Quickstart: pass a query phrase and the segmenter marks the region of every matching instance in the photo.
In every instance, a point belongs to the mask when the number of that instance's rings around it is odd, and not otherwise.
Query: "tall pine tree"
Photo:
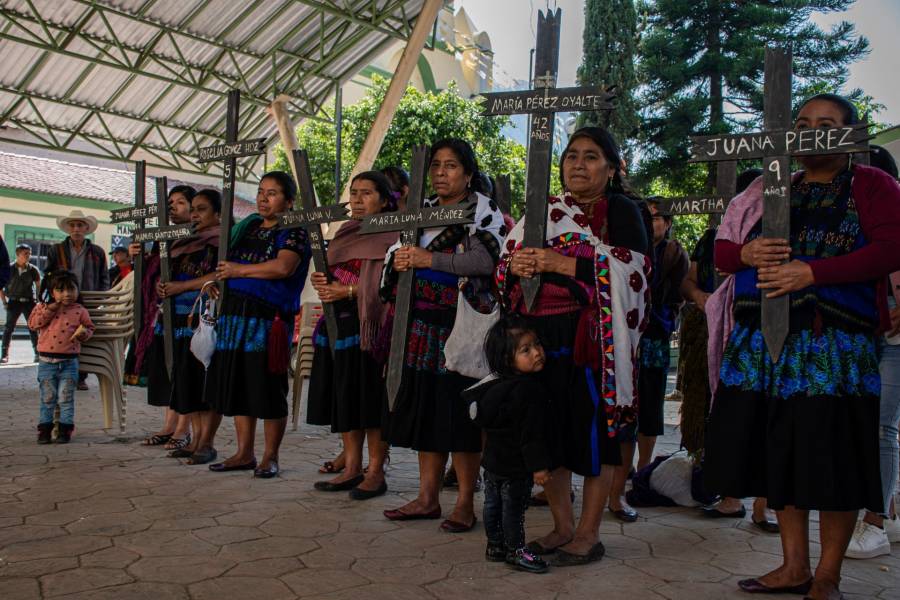
[[[673,189],[689,189],[696,184],[698,169],[685,163],[689,156],[689,135],[739,131],[757,127],[761,124],[764,53],[767,45],[792,45],[794,61],[794,97],[798,102],[812,89],[838,90],[847,82],[849,65],[868,53],[868,40],[856,34],[852,24],[843,21],[826,32],[811,21],[812,14],[845,11],[856,0],[644,0],[638,8],[646,21],[641,46],[640,77],[643,85],[640,101],[643,108],[641,179],[646,182],[661,178]],[[706,182],[714,181],[714,170],[710,168]],[[861,96],[861,90],[854,90],[851,96]]]
[[[583,36],[583,61],[577,72],[579,83],[583,85],[603,85],[616,87],[615,110],[607,112],[587,112],[579,115],[578,125],[599,124],[609,129],[626,151],[626,157],[630,156],[629,141],[634,139],[638,131],[639,117],[635,95],[636,80],[635,65],[637,46],[637,14],[633,0],[585,0],[585,24]]]

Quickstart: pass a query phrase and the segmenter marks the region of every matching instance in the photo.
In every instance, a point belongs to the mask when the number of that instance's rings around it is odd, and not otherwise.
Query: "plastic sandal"
[[[174,432],[167,434],[155,434],[150,437],[144,439],[142,445],[147,446],[156,446],[166,444],[171,439],[174,434]]]

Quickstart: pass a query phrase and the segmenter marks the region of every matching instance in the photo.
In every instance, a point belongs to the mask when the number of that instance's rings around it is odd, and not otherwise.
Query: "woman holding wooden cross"
[[[422,235],[419,246],[395,246],[390,249],[384,277],[382,296],[392,296],[398,272],[415,269],[415,295],[411,313],[410,338],[398,397],[384,437],[393,445],[412,448],[418,452],[420,477],[419,493],[416,499],[397,509],[384,511],[385,517],[392,520],[439,519],[442,514],[439,495],[448,454],[452,454],[459,482],[459,490],[455,508],[441,524],[442,531],[453,533],[468,531],[475,525],[474,502],[475,483],[480,468],[481,432],[469,417],[467,404],[461,398],[462,391],[477,381],[446,369],[444,347],[455,321],[460,276],[469,279],[462,290],[472,305],[491,303],[490,281],[506,231],[503,218],[495,203],[477,190],[478,167],[472,147],[462,139],[445,139],[431,145],[429,175],[436,197],[426,201],[431,206],[452,206],[471,199],[477,204],[474,224],[429,229]]]
[[[272,478],[279,474],[279,450],[287,422],[288,365],[292,332],[311,256],[306,232],[302,228],[278,230],[278,214],[290,210],[298,192],[293,177],[285,172],[273,171],[262,175],[257,194],[257,214],[247,217],[234,227],[227,261],[219,262],[216,272],[218,280],[227,282],[226,295],[218,315],[216,350],[207,374],[206,402],[223,415],[234,417],[238,448],[235,454],[224,461],[209,466],[211,471],[253,470],[256,478]],[[262,460],[257,463],[254,448],[255,429],[259,418],[265,422],[265,448]]]
[[[553,518],[554,530],[529,544],[528,549],[538,555],[554,554],[554,566],[580,565],[601,559],[606,549],[599,540],[599,529],[616,467],[622,464],[622,430],[633,442],[636,356],[640,332],[646,324],[646,305],[649,297],[646,229],[637,204],[626,193],[619,150],[611,135],[599,127],[584,127],[573,134],[561,158],[561,179],[567,194],[549,200],[545,247],[539,248],[522,247],[524,220],[519,223],[506,240],[496,279],[507,308],[526,316],[545,349],[547,361],[541,375],[547,388],[552,390],[550,436],[556,443],[551,449],[552,477],[545,487]],[[572,472],[585,476],[583,507],[577,527],[570,493]],[[541,272],[542,285],[532,308],[525,306],[519,278],[529,278]]]
[[[879,461],[880,380],[875,333],[888,327],[885,277],[900,267],[900,188],[895,180],[877,169],[852,164],[847,154],[799,157],[803,170],[792,177],[790,239],[761,238],[763,184],[760,179],[730,204],[718,233],[715,250],[716,268],[734,274],[733,324],[725,346],[708,429],[704,472],[709,490],[731,497],[765,496],[777,515],[782,537],[783,565],[763,576],[738,582],[742,590],[753,593],[790,592],[820,600],[838,598],[842,562],[860,508],[883,511]],[[797,130],[844,127],[858,123],[854,105],[839,96],[823,93],[804,102],[794,123]],[[761,295],[772,298],[790,294],[790,328],[778,361],[771,359],[762,334]],[[809,510],[820,511],[821,557],[814,573],[811,569],[809,547]]]
[[[349,491],[350,498],[358,500],[369,499],[386,493],[384,465],[387,447],[382,441],[382,427],[386,403],[383,365],[374,358],[375,343],[385,319],[386,307],[379,298],[380,280],[387,250],[398,238],[396,231],[361,236],[359,219],[367,215],[396,210],[396,202],[389,181],[381,172],[369,171],[355,175],[350,185],[350,220],[343,224],[326,250],[332,278],[330,283],[324,273],[314,272],[310,279],[322,302],[334,303],[338,332],[329,332],[323,315],[316,326],[314,337],[315,348],[308,392],[308,416],[318,412],[316,420],[330,423],[332,433],[341,433],[345,469],[333,479],[314,483],[317,490],[328,492]],[[369,463],[364,473],[362,459],[364,442],[368,442]],[[329,335],[337,335],[333,355],[329,343]]]

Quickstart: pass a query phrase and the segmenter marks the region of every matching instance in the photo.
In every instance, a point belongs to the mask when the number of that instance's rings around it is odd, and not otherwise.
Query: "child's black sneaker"
[[[66,424],[60,423],[56,440],[57,443],[69,443],[74,428],[74,424]]]
[[[53,427],[53,423],[40,423],[37,427],[38,431],[38,435],[37,442],[40,444],[47,444],[51,443],[51,436]]]
[[[532,573],[544,573],[548,571],[549,567],[548,563],[539,557],[531,553],[524,548],[520,548],[513,553],[509,553],[506,558],[506,562],[520,570]]]
[[[492,562],[506,562],[507,553],[504,545],[490,542],[488,542],[485,552],[485,559]]]

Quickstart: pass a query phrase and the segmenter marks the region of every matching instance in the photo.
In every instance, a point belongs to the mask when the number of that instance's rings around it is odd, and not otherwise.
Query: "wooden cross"
[[[135,178],[134,207],[119,209],[111,212],[111,223],[133,222],[136,228],[144,228],[146,218],[156,215],[156,205],[145,206],[146,161],[136,161],[135,166]],[[134,257],[133,274],[133,305],[135,322],[134,329],[134,340],[139,339],[141,327],[143,322],[142,287],[144,264],[143,251]]]
[[[156,177],[156,214],[158,226],[154,228],[148,228],[138,229],[133,232],[133,241],[142,244],[149,241],[158,242],[160,255],[160,270],[159,283],[168,283],[171,279],[171,268],[169,254],[169,243],[175,240],[189,237],[194,234],[194,228],[190,223],[173,225],[167,225],[169,217],[167,177]],[[174,300],[171,296],[162,300],[164,355],[165,364],[169,377],[171,377],[174,361],[174,336],[173,322]]]
[[[428,146],[414,146],[411,166],[409,194],[405,211],[381,213],[364,217],[360,230],[361,234],[395,231],[400,232],[400,243],[405,246],[418,246],[422,229],[472,223],[476,206],[473,202],[463,201],[456,205],[424,208],[420,205],[424,196],[425,176],[429,158]],[[415,270],[409,269],[399,273],[394,310],[394,317],[386,383],[390,411],[394,410],[401,381],[407,346]]]
[[[302,205],[301,209],[280,214],[278,229],[302,228],[306,230],[310,243],[313,264],[315,271],[324,273],[329,283],[332,281],[325,249],[322,224],[347,220],[348,214],[346,203],[318,207],[311,174],[307,150],[295,149],[292,153],[293,171],[299,184],[299,192]],[[333,303],[322,302],[330,349],[334,353],[338,334],[336,313]]]
[[[692,157],[689,162],[730,161],[761,158],[763,162],[763,202],[762,237],[790,239],[791,157],[862,152],[867,150],[870,137],[865,124],[829,129],[792,130],[791,124],[792,54],[790,48],[767,48],[765,58],[763,131],[751,133],[692,137]],[[769,299],[762,296],[762,331],[772,362],[778,361],[789,329],[790,295]]]
[[[225,143],[199,149],[198,162],[203,163],[223,160],[223,190],[220,217],[221,228],[218,258],[219,262],[227,260],[231,236],[231,230],[234,223],[233,209],[236,162],[236,158],[266,153],[265,138],[260,138],[241,141],[237,140],[240,111],[240,90],[232,89],[228,94]],[[224,301],[225,283],[220,281],[219,288],[220,293],[219,306]]]
[[[555,13],[539,11],[536,50],[534,89],[522,92],[506,92],[483,94],[486,102],[481,114],[487,116],[521,114],[530,114],[530,142],[528,151],[525,202],[525,223],[522,243],[524,247],[543,248],[545,243],[546,224],[555,115],[556,112],[613,110],[610,100],[616,97],[607,88],[600,86],[586,86],[570,88],[555,88],[558,69],[561,9],[557,9]],[[527,308],[532,308],[540,287],[540,275],[529,278],[522,278],[520,282]]]

